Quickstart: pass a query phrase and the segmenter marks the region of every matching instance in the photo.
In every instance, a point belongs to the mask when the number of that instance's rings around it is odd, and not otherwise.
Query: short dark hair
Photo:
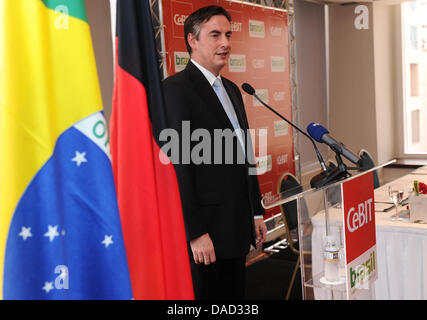
[[[193,34],[198,40],[200,31],[200,27],[202,23],[209,21],[211,17],[218,15],[224,15],[231,23],[231,16],[223,7],[214,5],[203,7],[195,11],[188,16],[184,23],[184,33],[187,50],[191,55],[192,51],[187,39],[189,33]]]

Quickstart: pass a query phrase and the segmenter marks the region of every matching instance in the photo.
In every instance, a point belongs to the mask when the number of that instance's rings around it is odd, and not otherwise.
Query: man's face
[[[198,40],[194,35],[190,34],[188,36],[188,41],[192,49],[191,57],[198,63],[210,71],[215,75],[218,75],[220,71],[226,64],[231,48],[230,39],[232,31],[231,30],[231,24],[225,16],[221,15],[212,16],[208,21],[201,24],[201,28]]]

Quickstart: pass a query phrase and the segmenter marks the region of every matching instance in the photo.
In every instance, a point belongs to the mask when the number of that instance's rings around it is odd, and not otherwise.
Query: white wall
[[[381,164],[396,158],[398,150],[397,140],[398,108],[398,92],[399,63],[396,48],[400,47],[399,32],[399,26],[396,22],[397,9],[399,5],[390,5],[365,3],[369,10],[369,29],[356,30],[354,23],[356,17],[355,8],[359,4],[347,5],[336,5],[330,6],[330,59],[331,63],[330,74],[330,132],[338,139],[343,142],[356,153],[362,148],[368,150],[377,164]]]
[[[366,4],[369,9],[369,29],[357,30],[354,25],[355,14],[354,10],[357,5],[332,5],[329,10],[330,40],[330,99],[329,130],[336,139],[341,141],[356,154],[362,148],[367,149],[376,161],[378,160],[375,94],[375,69],[372,14],[372,4]]]
[[[368,29],[359,30],[355,28],[355,9],[358,4],[339,5],[335,4],[329,6],[325,17],[325,5],[300,0],[295,0],[296,35],[299,119],[299,125],[304,128],[312,121],[318,122],[328,128],[332,136],[343,143],[356,154],[362,148],[368,150],[378,165],[395,158],[397,150],[394,137],[396,130],[396,74],[395,39],[396,35],[394,13],[396,6],[365,3],[369,10]],[[303,174],[307,175],[305,183],[319,170],[316,156],[310,143],[300,137],[299,149]],[[328,156],[334,161],[334,154],[324,145],[318,145],[325,160]],[[325,36],[325,22],[329,31],[328,37]],[[355,166],[347,161],[350,166]]]
[[[296,47],[297,79],[297,93],[299,118],[298,125],[305,130],[308,124],[314,121],[322,124],[328,126],[327,107],[327,87],[325,33],[325,23],[324,6],[319,4],[311,3],[301,0],[296,0],[294,4],[295,11]],[[310,141],[300,134],[298,149],[300,154],[302,175],[304,180],[304,174],[313,175],[313,170],[318,173],[320,169],[314,149]],[[327,146],[319,144],[318,146],[321,153],[326,157],[327,153]]]
[[[374,39],[375,87],[375,97],[376,115],[378,159],[378,164],[386,162],[394,158],[397,154],[398,150],[395,137],[397,130],[396,125],[397,121],[396,84],[396,70],[397,64],[395,64],[396,59],[394,50],[396,38],[395,36],[398,26],[394,24],[394,20],[395,6],[374,3],[373,7]]]

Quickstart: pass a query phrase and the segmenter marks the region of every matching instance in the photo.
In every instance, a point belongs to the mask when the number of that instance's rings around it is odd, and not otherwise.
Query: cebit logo
[[[182,15],[178,14],[175,14],[174,17],[174,23],[177,25],[183,26],[185,21],[188,16],[181,14]]]
[[[282,33],[282,28],[280,27],[271,27],[270,32],[272,36],[276,37],[280,37]]]
[[[280,165],[286,164],[288,160],[288,154],[283,154],[278,156],[277,157],[277,164]]]
[[[372,203],[373,199],[369,197],[369,199],[357,205],[357,208],[353,207],[349,209],[346,221],[349,232],[354,232],[368,223],[372,221]]]
[[[252,67],[255,69],[263,69],[264,67],[264,59],[253,59],[252,62]]]
[[[277,91],[279,92],[274,92],[273,97],[274,101],[284,101],[285,99],[285,92],[283,91]]]
[[[267,192],[263,194],[263,198],[267,201],[274,201],[274,197],[275,198],[272,191],[268,191],[270,192]]]

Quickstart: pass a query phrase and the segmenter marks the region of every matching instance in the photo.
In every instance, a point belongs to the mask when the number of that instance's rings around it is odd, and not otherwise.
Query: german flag
[[[121,218],[134,298],[139,299],[194,299],[180,196],[175,170],[172,164],[164,165],[160,158],[167,159],[166,155],[162,152],[159,137],[161,130],[167,128],[163,96],[149,4],[149,1],[133,0],[119,0],[117,4],[117,15],[115,84],[112,115],[110,120],[112,161],[116,184]]]

